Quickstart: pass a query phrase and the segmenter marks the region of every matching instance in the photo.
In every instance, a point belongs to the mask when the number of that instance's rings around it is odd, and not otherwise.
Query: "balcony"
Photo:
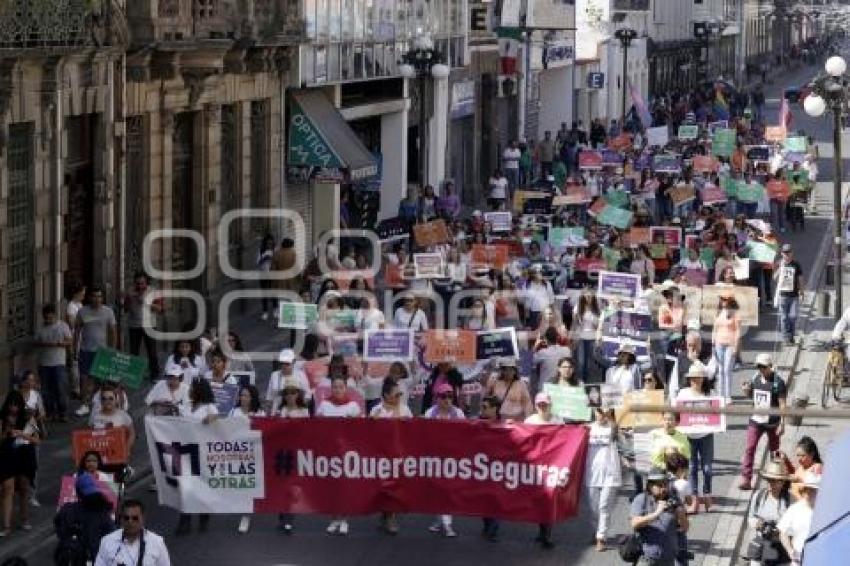
[[[293,44],[298,42],[303,35],[303,23],[299,13],[300,2],[296,0],[131,0],[128,7],[128,18],[132,32],[132,43],[137,46],[151,43],[170,42],[184,42],[208,40],[238,40],[264,44]]]
[[[88,48],[119,47],[126,45],[128,36],[124,8],[125,0],[0,0],[0,54],[38,50],[52,53],[70,51]]]
[[[649,0],[613,0],[613,11],[649,11]]]

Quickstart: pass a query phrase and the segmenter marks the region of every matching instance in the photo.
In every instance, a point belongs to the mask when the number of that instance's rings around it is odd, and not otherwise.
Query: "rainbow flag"
[[[730,116],[729,104],[724,95],[720,87],[715,87],[715,97],[714,108],[716,120],[728,120]]]
[[[652,117],[645,102],[642,97],[640,92],[635,86],[629,78],[628,83],[629,91],[632,102],[637,110],[641,122],[644,129],[652,128]]]

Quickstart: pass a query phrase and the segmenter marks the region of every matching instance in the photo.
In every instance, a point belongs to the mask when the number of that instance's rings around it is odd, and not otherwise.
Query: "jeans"
[[[780,438],[777,432],[777,426],[767,426],[749,422],[747,427],[746,440],[746,446],[742,462],[741,476],[748,481],[752,478],[755,452],[762,434],[766,434],[768,439],[768,446],[770,451],[775,451],[779,449],[780,445]]]
[[[606,486],[604,487],[588,487],[588,494],[591,510],[598,510],[598,514],[596,536],[596,540],[606,540],[610,522],[610,513],[614,506],[618,488],[613,486]]]
[[[781,232],[785,232],[786,208],[786,203],[776,199],[770,199],[771,222],[774,229]]]
[[[738,208],[737,203],[737,199],[733,197],[728,197],[725,209],[727,217],[733,218],[736,216]]]
[[[44,400],[45,409],[48,416],[55,416],[64,417],[67,411],[68,399],[68,385],[65,373],[65,365],[59,366],[39,366],[39,374],[43,388],[42,392]]]
[[[779,298],[780,322],[781,331],[785,339],[789,341],[793,339],[795,334],[799,303],[799,295],[783,295],[781,294]]]
[[[160,373],[157,346],[156,341],[150,336],[146,332],[145,328],[137,328],[131,327],[129,330],[129,341],[130,353],[135,356],[140,355],[142,341],[144,344],[148,360],[148,367],[150,374],[151,380],[155,380],[160,377]]]
[[[739,201],[738,204],[739,212],[745,215],[747,219],[752,219],[756,217],[758,206],[758,202],[743,202]]]
[[[483,535],[489,538],[494,538],[498,537],[500,526],[498,519],[490,518],[483,518]]]
[[[691,450],[690,471],[690,482],[695,497],[698,492],[698,473],[701,467],[703,476],[703,488],[702,493],[705,495],[710,495],[712,491],[712,467],[714,456],[714,434],[710,434],[699,439],[689,438],[689,442]]]
[[[517,189],[519,184],[519,168],[514,169],[506,168],[504,170],[505,177],[508,179],[510,189],[513,191]]]
[[[727,398],[732,397],[732,377],[735,358],[732,345],[717,344],[714,349],[714,355],[718,364],[719,374],[717,382],[717,389],[720,396]]]
[[[595,340],[589,339],[579,339],[576,350],[576,355],[578,367],[578,373],[584,383],[589,383],[591,364],[593,364],[593,356],[595,344]]]

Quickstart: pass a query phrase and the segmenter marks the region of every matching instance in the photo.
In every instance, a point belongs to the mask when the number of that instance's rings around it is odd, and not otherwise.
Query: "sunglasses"
[[[139,515],[128,515],[124,514],[123,516],[122,514],[122,520],[126,521],[135,522],[140,522],[141,520],[141,516]]]
[[[105,402],[106,401],[115,401],[115,397],[113,396],[101,396],[101,400]]]
[[[440,393],[442,394],[438,394],[437,397],[439,399],[448,399],[452,396],[450,394],[446,393]]]
[[[643,381],[646,383],[647,382],[654,382],[657,380],[653,377],[647,377],[646,379],[645,377]]]

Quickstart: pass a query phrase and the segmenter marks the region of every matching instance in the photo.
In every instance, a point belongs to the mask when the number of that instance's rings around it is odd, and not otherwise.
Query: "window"
[[[7,286],[7,299],[8,313],[7,340],[12,341],[28,337],[33,334],[33,297],[34,283],[33,247],[34,215],[33,204],[34,182],[32,166],[33,127],[31,123],[10,125],[7,153],[9,191],[7,205],[8,255]]]

